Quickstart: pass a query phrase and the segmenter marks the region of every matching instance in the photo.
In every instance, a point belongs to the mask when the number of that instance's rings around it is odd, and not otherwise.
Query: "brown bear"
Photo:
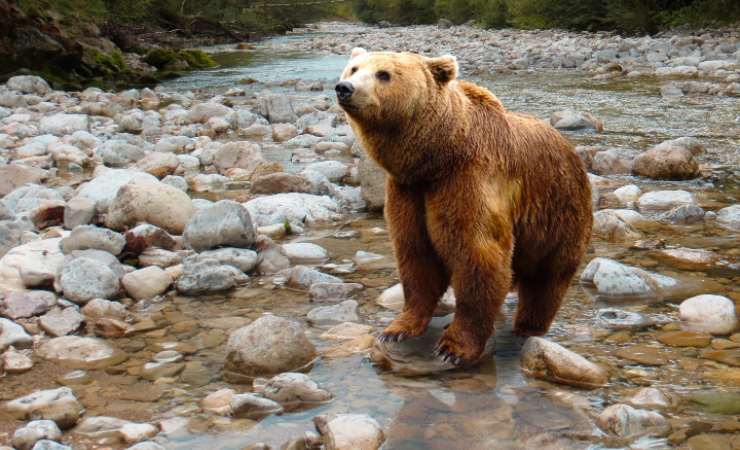
[[[404,309],[379,337],[390,342],[423,334],[440,298],[450,284],[457,300],[454,318],[437,345],[436,354],[444,360],[460,365],[478,361],[493,330],[494,319],[507,293],[514,287],[519,291],[514,333],[525,336],[546,334],[587,247],[592,225],[590,185],[584,165],[571,144],[553,128],[534,117],[508,112],[492,93],[477,85],[457,79],[458,66],[454,56],[431,58],[409,53],[370,52],[356,48],[335,89],[339,103],[362,146],[387,173],[385,214],[393,244],[405,297]]]

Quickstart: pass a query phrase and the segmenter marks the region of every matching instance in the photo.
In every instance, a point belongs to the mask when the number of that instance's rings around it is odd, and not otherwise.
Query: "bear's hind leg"
[[[423,334],[432,318],[436,305],[448,286],[450,277],[443,263],[430,241],[426,227],[426,219],[423,193],[401,186],[389,180],[386,187],[386,200],[385,213],[394,247],[396,259],[405,297],[404,309],[380,335],[378,339],[385,342],[400,341],[408,337],[415,337]]]
[[[514,321],[514,334],[521,336],[541,336],[547,333],[562,303],[566,292],[578,266],[578,262],[570,262],[562,260],[555,262],[551,259],[551,264],[541,264],[538,272],[532,275],[523,277],[519,280],[517,309]]]

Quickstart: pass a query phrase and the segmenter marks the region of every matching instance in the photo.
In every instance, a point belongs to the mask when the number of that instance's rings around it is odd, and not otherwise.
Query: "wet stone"
[[[310,379],[307,375],[299,373],[283,373],[268,380],[259,378],[255,380],[253,384],[255,391],[267,398],[275,401],[279,403],[284,407],[288,409],[294,408],[301,405],[307,405],[324,403],[330,401],[333,397],[331,393],[319,387],[317,383]]]
[[[272,414],[277,414],[283,411],[282,405],[272,400],[250,393],[237,394],[232,397],[229,404],[232,416],[237,418],[260,419]]]
[[[320,264],[327,261],[329,258],[327,251],[322,247],[312,243],[304,242],[300,242],[298,243],[293,243],[283,244],[283,249],[290,260],[292,264]]]
[[[61,429],[72,428],[84,411],[84,409],[75,396],[72,390],[66,387],[55,389],[41,390],[5,403],[5,410],[18,419],[40,418],[54,421]]]
[[[314,360],[316,353],[314,346],[307,338],[303,327],[297,322],[287,319],[267,314],[248,325],[242,327],[231,333],[226,346],[226,362],[224,368],[224,376],[228,381],[237,383],[247,381],[254,377],[301,369],[307,366]]]
[[[358,303],[354,300],[347,300],[338,304],[329,306],[323,306],[315,308],[309,311],[307,315],[307,319],[311,323],[319,325],[339,322],[358,321],[359,319],[357,312]]]
[[[714,334],[730,334],[735,330],[738,324],[735,309],[735,304],[729,299],[725,297],[716,295],[700,295],[688,299],[681,303],[679,309],[679,313],[683,329]]]
[[[434,349],[445,328],[452,320],[452,315],[433,318],[424,334],[417,338],[409,339],[399,342],[381,342],[376,339],[372,348],[370,356],[372,362],[382,368],[402,376],[413,376],[428,375],[457,369],[453,364],[444,362],[434,356]],[[489,339],[483,354],[477,363],[482,364],[490,360],[495,348],[494,339]]]
[[[373,329],[371,325],[365,325],[349,322],[343,322],[332,327],[322,334],[321,337],[325,339],[341,340],[354,339],[361,336],[369,335]]]
[[[378,450],[385,440],[384,432],[376,420],[369,416],[360,414],[339,414],[332,417],[324,415],[315,417],[314,422],[322,438],[326,450]]]
[[[701,352],[699,356],[701,358],[712,360],[725,364],[737,367],[740,367],[740,348],[734,348],[732,349],[721,350],[707,349]]]
[[[596,318],[597,325],[604,328],[615,330],[641,330],[652,326],[655,324],[654,320],[640,313],[632,312],[614,308],[604,308],[597,311]]]
[[[31,450],[73,450],[73,448],[69,446],[58,443],[54,441],[48,440],[39,440],[34,446]]]
[[[709,346],[711,340],[711,336],[707,334],[697,333],[685,331],[670,331],[657,334],[657,340],[666,345],[674,347],[705,347]]]
[[[636,409],[628,405],[622,404],[615,404],[607,408],[596,418],[596,422],[602,430],[614,435],[631,439],[646,435],[661,436],[667,434],[670,430],[670,426],[666,419],[660,414],[652,411]]]
[[[643,388],[633,395],[628,401],[630,405],[636,408],[653,409],[666,409],[672,406],[673,402],[659,389],[649,387],[647,388]]]
[[[589,388],[603,386],[608,380],[608,373],[604,368],[589,361],[583,357],[557,344],[541,338],[531,337],[525,343],[521,355],[521,363],[523,371],[528,375],[560,383]]]
[[[303,289],[310,289],[311,286],[316,283],[342,283],[341,279],[332,275],[326,274],[315,269],[304,266],[296,266],[279,273],[280,276],[285,278],[287,286]]]
[[[53,441],[57,441],[61,439],[62,435],[61,431],[55,422],[50,420],[35,420],[18,429],[14,432],[11,444],[18,450],[30,450],[40,440],[45,439]]]
[[[309,295],[313,301],[318,301],[339,300],[347,298],[363,289],[363,285],[359,283],[313,283],[309,289]]]
[[[37,353],[43,358],[75,368],[98,368],[107,367],[118,363],[122,361],[126,358],[125,354],[105,341],[96,338],[73,336],[64,336],[51,339],[40,346]]]
[[[648,346],[641,344],[619,349],[615,352],[616,356],[639,364],[651,366],[661,366],[667,363],[671,355],[657,348]]]

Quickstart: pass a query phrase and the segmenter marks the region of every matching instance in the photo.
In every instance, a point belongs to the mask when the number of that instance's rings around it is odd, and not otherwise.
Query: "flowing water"
[[[128,353],[128,361],[102,370],[89,370],[89,379],[74,388],[90,415],[109,415],[138,421],[180,417],[187,426],[169,435],[165,447],[175,449],[241,449],[260,441],[279,447],[284,441],[313,429],[312,418],[318,414],[347,412],[369,414],[380,422],[386,434],[385,449],[449,449],[596,448],[619,447],[596,430],[592,419],[607,405],[622,401],[645,385],[662,388],[676,399],[675,406],[665,412],[677,430],[694,427],[696,433],[717,429],[738,443],[737,406],[721,411],[689,400],[699,392],[740,401],[740,368],[699,357],[700,350],[694,347],[669,347],[656,343],[657,333],[676,328],[676,305],[690,294],[684,291],[657,303],[634,301],[615,306],[674,323],[641,331],[608,331],[595,326],[596,310],[609,305],[575,280],[548,338],[608,367],[612,378],[605,388],[586,390],[534,380],[523,375],[519,367],[519,342],[510,335],[513,302],[507,302],[497,326],[495,357],[476,368],[409,377],[374,366],[363,352],[341,356],[328,351],[343,344],[318,337],[327,327],[310,327],[310,336],[320,351],[331,355],[318,360],[309,376],[336,396],[329,404],[254,421],[212,416],[199,411],[199,401],[209,393],[229,385],[219,378],[229,331],[267,312],[300,319],[314,306],[306,293],[274,285],[269,277],[254,277],[250,285],[227,295],[198,298],[169,297],[138,312],[151,318],[150,327],[135,335],[115,340],[115,344]],[[598,134],[569,133],[575,144],[597,144],[645,149],[662,140],[689,135],[699,137],[709,151],[701,160],[719,174],[713,178],[687,182],[660,182],[609,176],[599,207],[614,206],[607,193],[614,187],[636,181],[643,190],[682,188],[695,192],[701,206],[713,210],[740,202],[737,180],[740,146],[738,98],[726,97],[698,97],[667,101],[660,97],[658,85],[649,78],[620,81],[595,81],[580,72],[539,71],[530,73],[495,73],[472,78],[490,88],[509,109],[547,118],[553,111],[565,109],[588,111],[605,121],[607,132]],[[224,63],[223,68],[193,73],[165,84],[163,89],[193,90],[214,95],[236,86],[251,92],[286,89],[280,84],[288,80],[321,81],[325,90],[311,96],[331,95],[331,86],[347,60],[342,56],[273,50],[303,35],[290,35],[258,45],[255,51],[237,52],[223,47],[215,57]],[[601,255],[687,281],[693,293],[721,293],[740,303],[738,288],[740,252],[737,235],[709,223],[689,226],[655,226],[644,231],[646,238],[660,238],[670,245],[711,250],[735,266],[694,271],[682,270],[655,257],[651,250],[637,250],[595,238],[584,262]],[[327,249],[334,264],[348,263],[358,249],[393,257],[382,216],[357,212],[338,225],[310,229],[295,240],[315,242]],[[362,321],[380,331],[395,313],[375,304],[376,296],[399,280],[392,264],[340,275],[345,281],[362,283],[366,288],[356,296]],[[187,366],[178,378],[152,383],[141,378],[141,366],[160,350],[173,346],[186,355]],[[23,393],[50,385],[68,370],[40,361],[31,373],[5,381],[5,388]],[[618,355],[617,351],[638,348],[656,348],[655,361],[643,365]],[[650,438],[631,448],[671,448],[674,442]],[[94,445],[79,438],[79,445]]]

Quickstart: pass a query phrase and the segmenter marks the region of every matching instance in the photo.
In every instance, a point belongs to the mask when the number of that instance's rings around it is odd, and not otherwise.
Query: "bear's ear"
[[[351,54],[351,58],[355,58],[356,57],[367,53],[367,50],[363,49],[365,48],[358,47],[356,47],[352,49]]]
[[[444,56],[433,58],[429,58],[427,61],[427,65],[436,81],[442,84],[448,83],[457,77],[458,69],[458,65],[455,57],[451,55],[444,55]]]

